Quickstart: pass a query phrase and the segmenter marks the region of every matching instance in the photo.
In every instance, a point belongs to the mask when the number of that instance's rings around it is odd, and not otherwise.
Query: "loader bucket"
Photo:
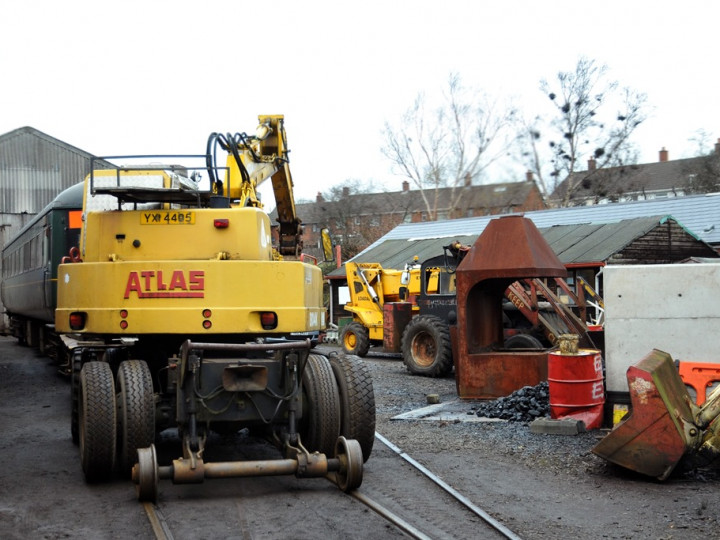
[[[696,448],[699,443],[701,430],[692,422],[697,411],[669,354],[654,349],[650,354],[628,369],[627,376],[631,402],[631,412],[603,439],[591,450],[598,456],[629,469],[662,480],[666,479],[683,456]]]

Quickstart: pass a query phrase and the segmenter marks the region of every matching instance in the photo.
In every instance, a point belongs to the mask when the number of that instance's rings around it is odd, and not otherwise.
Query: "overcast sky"
[[[720,136],[720,81],[716,59],[720,50],[717,35],[720,5],[717,1],[607,0],[602,2],[568,1],[394,0],[353,2],[306,0],[243,1],[129,0],[120,1],[0,0],[0,134],[28,125],[96,155],[171,153],[203,153],[210,132],[254,131],[258,114],[285,114],[297,199],[308,199],[347,179],[370,180],[391,190],[399,190],[402,179],[393,175],[388,162],[380,153],[383,122],[396,119],[420,92],[440,92],[452,71],[460,74],[464,82],[499,97],[512,97],[529,115],[546,111],[547,99],[539,92],[539,81],[573,69],[581,55],[610,67],[608,77],[647,95],[653,116],[636,132],[643,162],[657,161],[658,151],[666,146],[672,159],[694,155],[696,146],[688,141],[702,128],[715,139]],[[522,169],[516,178],[494,178],[498,181],[523,180]]]

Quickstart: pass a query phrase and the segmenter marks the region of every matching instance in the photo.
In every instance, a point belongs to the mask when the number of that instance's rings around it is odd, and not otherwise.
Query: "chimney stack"
[[[668,160],[669,155],[668,151],[664,146],[659,152],[659,161],[662,162],[667,162]]]
[[[534,176],[532,171],[528,170],[526,173],[526,181],[529,182],[533,182],[534,180]]]
[[[715,144],[715,152],[716,154],[720,154],[720,139],[719,137],[717,141]]]
[[[344,198],[349,197],[350,193],[349,188],[348,186],[344,186],[342,190],[342,195]]]
[[[596,169],[596,161],[595,159],[591,157],[588,161],[588,171],[595,171]]]
[[[465,176],[464,183],[465,181],[465,187],[470,187],[472,184],[472,179],[470,174],[468,172]]]
[[[404,180],[402,184],[403,192],[405,192],[409,191],[409,182]]]
[[[324,199],[321,192],[318,192],[316,198],[316,202],[319,203],[324,201]]]

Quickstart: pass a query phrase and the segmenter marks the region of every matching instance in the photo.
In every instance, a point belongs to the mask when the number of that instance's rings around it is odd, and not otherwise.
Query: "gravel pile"
[[[483,402],[474,409],[478,417],[497,418],[517,422],[531,422],[537,418],[549,416],[549,391],[547,382],[542,382],[535,386],[526,386],[504,397],[499,398],[493,401]]]

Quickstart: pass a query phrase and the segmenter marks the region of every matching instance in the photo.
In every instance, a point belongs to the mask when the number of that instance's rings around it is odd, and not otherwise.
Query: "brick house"
[[[618,167],[598,168],[595,160],[591,158],[588,162],[587,170],[575,172],[562,182],[549,197],[549,205],[561,207],[568,189],[572,190],[568,206],[575,206],[667,198],[703,193],[720,192],[720,138],[712,154],[704,156],[675,160],[670,160],[668,150],[664,148],[659,151],[659,161],[654,163],[627,165]]]
[[[346,187],[338,200],[328,201],[319,192],[314,202],[296,204],[296,211],[303,223],[304,253],[320,257],[320,231],[324,226],[329,229],[335,243],[343,247],[344,257],[354,255],[400,224],[428,221],[434,221],[428,212],[422,191],[410,189],[409,183],[405,180],[402,191],[392,192],[352,194]],[[461,187],[425,191],[424,195],[430,199],[431,207],[437,208],[437,221],[443,220],[541,210],[546,207],[540,190],[532,179],[532,175],[528,174],[527,181],[484,185],[465,185]],[[277,240],[277,227],[273,226],[273,238]],[[271,222],[275,223],[276,213],[271,212]],[[451,201],[458,201],[454,206]]]

